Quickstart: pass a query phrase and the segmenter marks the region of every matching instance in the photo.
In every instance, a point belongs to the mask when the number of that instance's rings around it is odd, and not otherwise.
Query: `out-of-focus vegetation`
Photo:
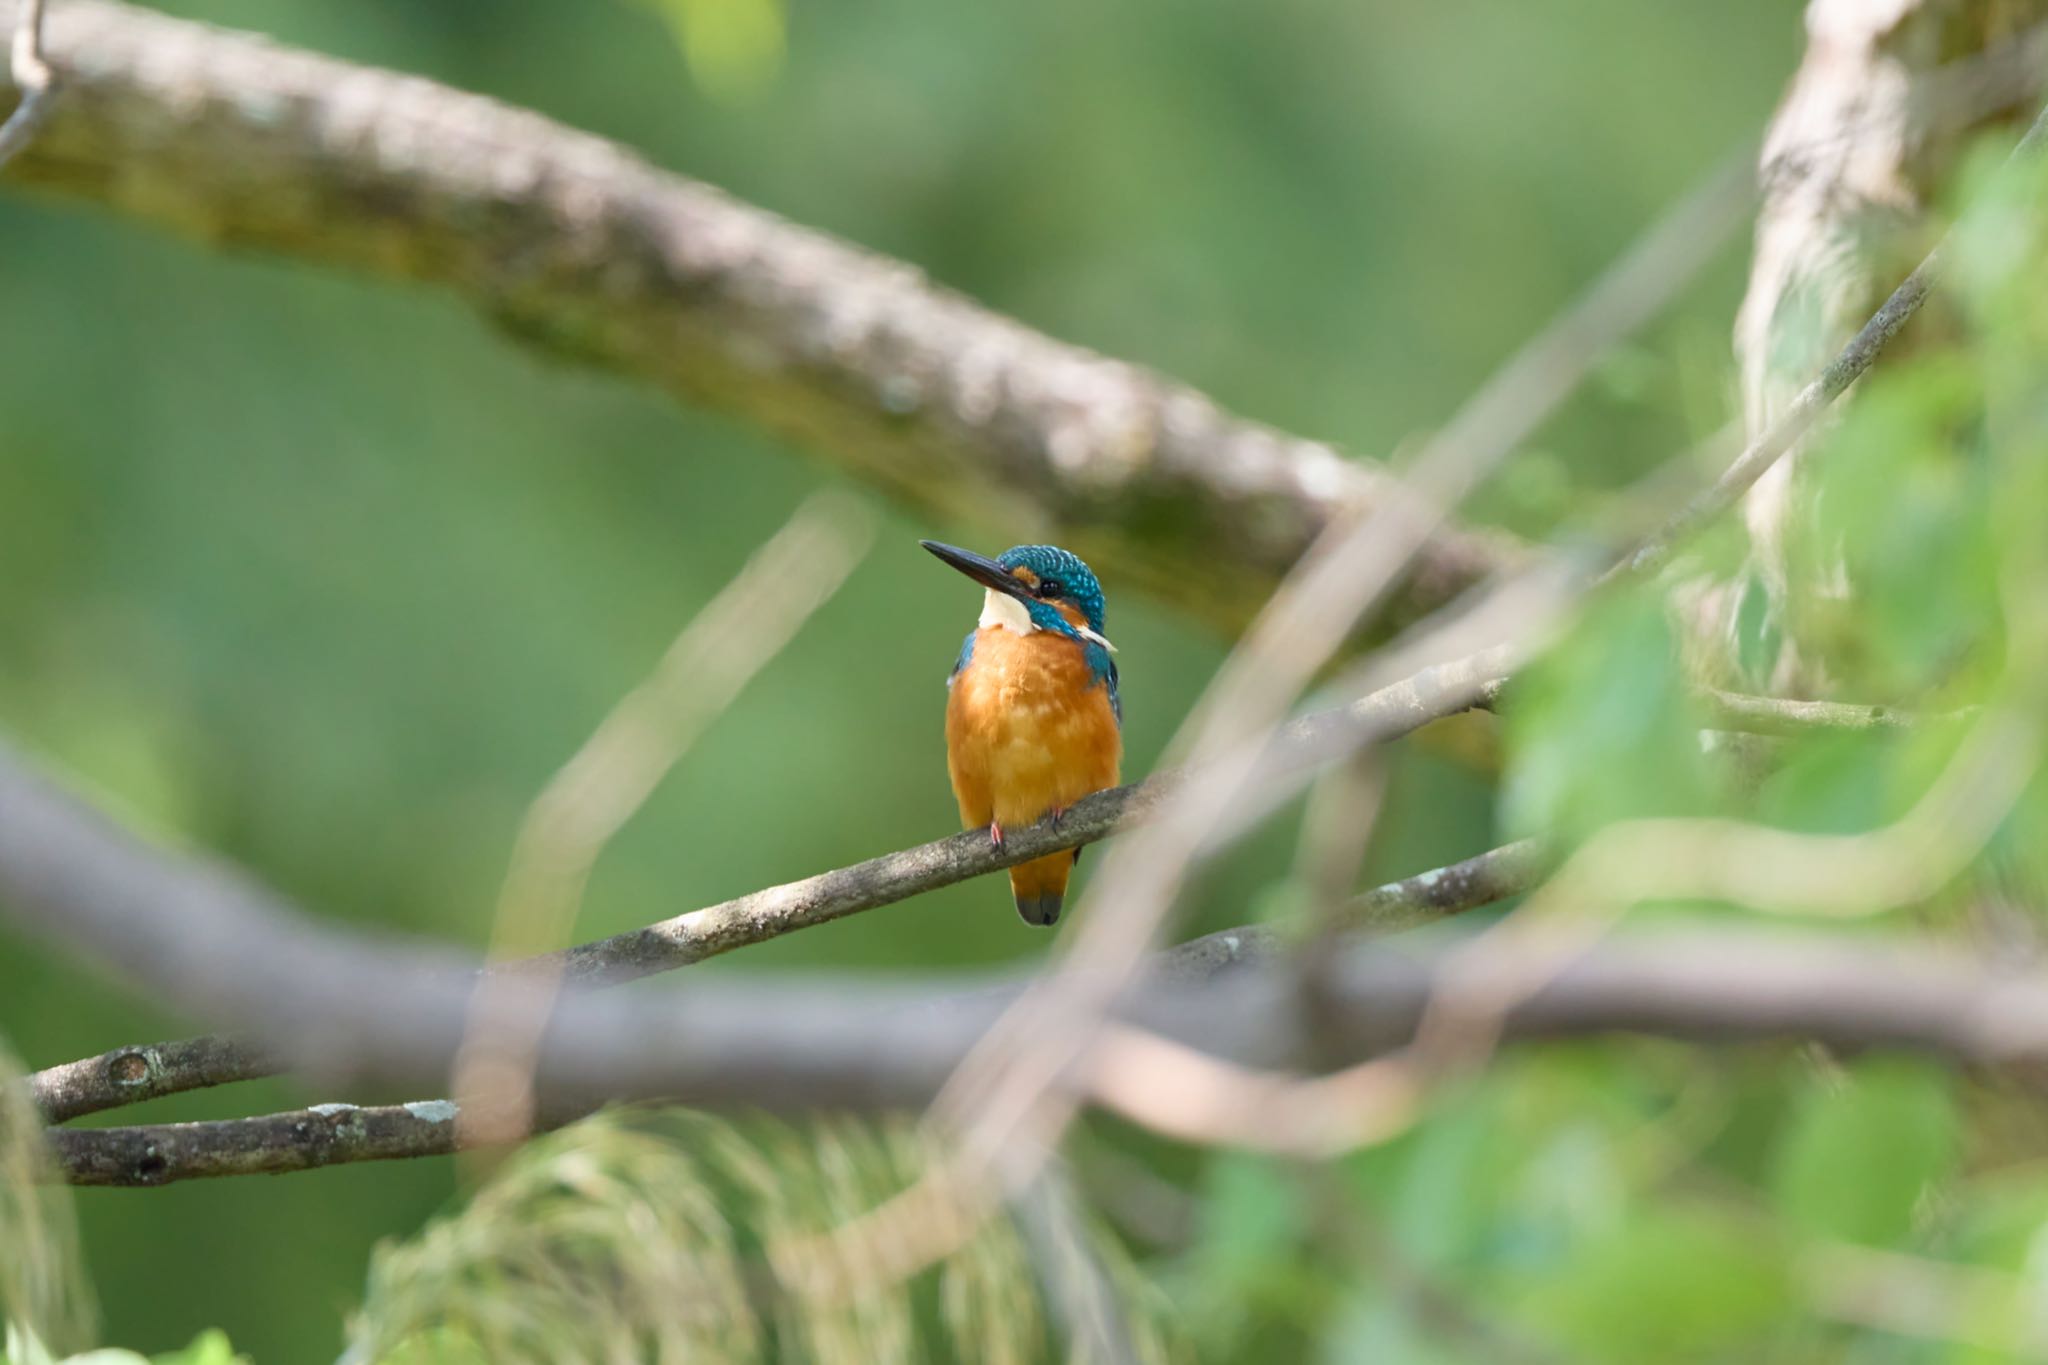
[[[0,208],[0,725],[162,836],[220,850],[324,915],[481,943],[518,816],[550,772],[823,473],[751,432],[692,416],[639,389],[533,357],[446,300],[184,246],[77,209],[1,195]],[[655,160],[902,258],[1038,328],[1174,372],[1253,416],[1379,454],[1429,428],[1670,201],[1762,124],[1800,49],[1791,0],[1517,6],[1451,0],[832,5],[442,4],[177,0],[176,11],[497,94],[641,147]],[[2005,1090],[1912,1062],[1625,1042],[1517,1053],[1441,1098],[1413,1132],[1324,1168],[1166,1147],[1106,1122],[1090,1128],[1075,1174],[1083,1198],[1165,1194],[1113,1173],[1132,1161],[1189,1192],[1185,1236],[1123,1247],[1203,1360],[1969,1362],[2038,1357],[2048,1209],[2040,1114]],[[1955,297],[1963,340],[1877,375],[1832,434],[1808,560],[1846,564],[1854,595],[1802,603],[1843,695],[1935,710],[2040,692],[2032,611],[2048,463],[2038,181],[2002,187],[1966,229]],[[477,1194],[443,1161],[74,1196],[105,1341],[174,1353],[212,1327],[261,1362],[332,1358],[355,1311],[359,1341],[473,1331],[506,1266],[460,1240],[570,1166],[625,1193],[730,1200],[744,1183],[671,1130],[627,1155],[610,1129],[534,1152]],[[950,831],[939,686],[975,602],[913,542],[951,529],[896,519],[856,578],[712,730],[599,866],[578,936],[594,936]],[[1801,831],[1865,830],[1908,809],[1954,752],[1958,730],[1777,741],[1760,789],[1702,745],[1663,611],[1646,597],[1615,597],[1591,609],[1511,699],[1503,782],[1403,747],[1370,871],[1408,873],[1535,830],[1578,836],[1624,816],[1748,811]],[[1741,250],[1724,261],[1501,472],[1470,512],[1533,536],[1595,523],[1617,489],[1725,422]],[[694,971],[817,965],[932,970],[1043,952],[990,880],[798,934]],[[0,1032],[32,1067],[189,1029],[63,961],[11,940],[0,963]],[[1110,582],[1132,774],[1147,770],[1223,646]],[[1291,903],[1285,821],[1203,880],[1186,927],[1215,928]],[[214,1116],[331,1098],[282,1081],[154,1103],[122,1121]],[[1994,850],[2007,885],[2040,886],[2048,793],[2038,781]],[[1002,1360],[949,1336],[941,1287],[887,1321],[943,1359]],[[1978,931],[1985,899],[1957,894],[1890,926]],[[755,1133],[783,1174],[820,1171],[833,1148]],[[0,1278],[11,1316],[61,1319],[53,1292]],[[1725,920],[1726,908],[1664,905],[1645,916]],[[985,1320],[1041,1332],[1036,1303]],[[1742,551],[1731,527],[1707,551],[1732,566]],[[62,1212],[36,1223],[63,1261]],[[215,1338],[170,1359],[226,1359]]]

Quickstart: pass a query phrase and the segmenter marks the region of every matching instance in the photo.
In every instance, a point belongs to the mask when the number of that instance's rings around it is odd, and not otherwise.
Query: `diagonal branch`
[[[925,280],[917,270],[744,205],[705,185],[653,168],[620,146],[478,96],[100,0],[71,0],[52,13],[49,36],[72,93],[6,175],[208,241],[448,288],[528,341],[658,385],[683,399],[761,425],[933,515],[975,523],[1009,516],[1009,529],[1056,535],[1119,581],[1141,586],[1228,630],[1242,626],[1334,514],[1389,498],[1393,476],[1324,445],[1239,419],[1200,393],[1145,370],[1050,339]],[[1515,558],[1507,538],[1448,529],[1430,538],[1381,624],[1417,619]],[[14,21],[22,0],[0,0],[0,25]]]

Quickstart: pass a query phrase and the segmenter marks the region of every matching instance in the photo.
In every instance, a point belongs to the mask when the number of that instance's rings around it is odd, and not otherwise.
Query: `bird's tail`
[[[1044,927],[1055,924],[1062,910],[1065,892],[1076,857],[1076,851],[1067,850],[1012,867],[1010,877],[1016,908],[1027,924]]]

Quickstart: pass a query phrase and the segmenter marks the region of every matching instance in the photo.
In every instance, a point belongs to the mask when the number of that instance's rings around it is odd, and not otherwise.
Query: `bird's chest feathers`
[[[1108,681],[1090,665],[1087,646],[1057,631],[1013,629],[1009,623],[990,624],[985,614],[966,661],[951,680],[946,722],[949,769],[965,821],[975,825],[992,818],[1005,823],[1029,823],[1048,809],[1067,806],[1088,793],[1115,784],[1121,765],[1121,735]]]
[[[1106,696],[1092,673],[1079,643],[1052,631],[1014,629],[1009,623],[991,624],[985,611],[970,660],[954,681],[948,711],[981,742],[999,747],[1058,745],[1076,731],[1093,727],[1098,710],[1107,715]]]

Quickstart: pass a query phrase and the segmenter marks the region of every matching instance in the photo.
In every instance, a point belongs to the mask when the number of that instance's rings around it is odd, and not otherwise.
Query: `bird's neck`
[[[1100,633],[1087,626],[1075,623],[1049,606],[1028,604],[1017,597],[990,589],[985,591],[984,605],[977,624],[978,628],[999,627],[1024,636],[1040,632],[1049,632],[1064,636],[1078,643],[1095,645],[1110,653],[1115,653],[1115,647]]]

